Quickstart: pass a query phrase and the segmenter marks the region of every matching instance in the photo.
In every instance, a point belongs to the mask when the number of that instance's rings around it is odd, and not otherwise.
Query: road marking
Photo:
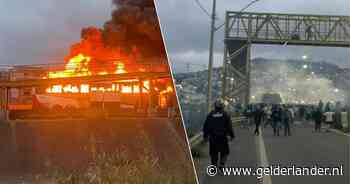
[[[269,164],[266,151],[265,145],[263,139],[261,128],[260,129],[260,135],[256,137],[255,142],[256,142],[257,154],[259,165],[259,167],[269,167]],[[272,184],[271,176],[265,176],[264,174],[263,179],[263,184]]]
[[[350,134],[345,133],[339,130],[333,129],[328,129],[331,131],[335,133],[343,135],[348,136],[350,137]]]

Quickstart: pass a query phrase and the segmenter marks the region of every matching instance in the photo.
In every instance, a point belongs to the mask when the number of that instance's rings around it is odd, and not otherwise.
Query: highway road
[[[297,122],[292,131],[292,136],[288,137],[283,136],[277,137],[273,136],[272,127],[264,128],[261,136],[253,136],[253,129],[245,129],[238,127],[235,130],[238,137],[230,143],[231,153],[226,167],[246,167],[255,168],[263,166],[267,166],[278,165],[287,167],[293,165],[300,167],[312,167],[316,164],[320,167],[343,167],[343,176],[266,176],[258,180],[256,176],[226,176],[222,173],[215,176],[207,176],[206,169],[209,163],[209,157],[207,153],[208,146],[202,146],[201,151],[201,158],[195,160],[195,163],[200,183],[205,184],[217,183],[224,184],[250,184],[254,183],[273,184],[335,184],[350,184],[349,176],[350,136],[337,132],[326,132],[324,128],[321,133],[317,133],[313,132],[313,126],[311,122]]]

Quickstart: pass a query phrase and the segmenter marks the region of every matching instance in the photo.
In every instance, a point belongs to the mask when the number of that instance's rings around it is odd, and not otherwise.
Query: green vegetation
[[[186,159],[174,160],[171,154],[168,158],[159,159],[150,141],[146,135],[142,135],[138,146],[142,149],[138,149],[136,159],[135,156],[135,150],[131,151],[132,150],[126,151],[128,147],[122,150],[118,150],[113,153],[108,153],[92,154],[93,159],[87,168],[69,171],[62,169],[52,169],[52,172],[47,177],[52,179],[53,183],[62,184],[140,184],[192,184],[196,183],[192,165],[192,163]]]
[[[122,151],[122,153],[112,155],[104,154],[99,155],[93,163],[87,169],[78,171],[69,172],[61,171],[54,173],[54,181],[58,184],[113,184],[117,183],[144,184],[148,183],[153,184],[181,184],[192,183],[191,178],[184,173],[184,168],[179,165],[175,168],[161,168],[158,160],[149,155],[144,155],[142,159],[133,160],[129,160],[126,153]]]

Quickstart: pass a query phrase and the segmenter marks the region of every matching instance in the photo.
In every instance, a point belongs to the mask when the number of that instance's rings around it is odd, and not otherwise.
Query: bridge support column
[[[229,40],[225,40],[225,47],[223,69],[223,89],[222,93],[224,99],[232,100],[238,103],[245,105],[249,104],[250,98],[250,83],[251,53],[251,45],[249,42],[245,41]]]
[[[245,105],[250,103],[251,93],[251,84],[250,86],[251,82],[251,77],[250,79],[251,75],[251,45],[249,42],[248,45],[246,49],[247,54],[246,59],[246,87],[245,92],[246,90],[245,99],[245,103],[244,103]]]
[[[9,92],[10,88],[4,87],[5,88],[1,88],[0,95],[1,100],[0,103],[1,101],[0,107],[1,105],[0,112],[0,120],[7,121],[9,120],[9,94],[10,94]]]

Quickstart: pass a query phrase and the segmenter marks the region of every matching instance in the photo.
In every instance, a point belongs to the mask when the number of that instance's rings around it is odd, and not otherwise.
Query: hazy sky
[[[207,65],[208,61],[208,50],[210,19],[197,5],[194,0],[157,0],[158,14],[160,18],[167,45],[168,52],[174,67],[178,70],[182,70],[186,67],[185,62]],[[348,0],[290,0],[260,0],[245,11],[269,12],[278,13],[328,14],[333,15],[350,15],[350,1]],[[261,45],[253,47],[252,57],[262,57],[282,59],[300,59],[306,53],[312,60],[324,60],[334,62],[338,64],[350,66],[350,50],[342,48],[316,48],[300,46],[296,47],[289,46],[282,48],[279,46],[264,46]],[[223,24],[225,10],[238,11],[247,5],[252,0],[217,0],[217,12],[219,19],[217,25]],[[215,65],[222,65],[223,41],[223,30],[216,33],[215,42]],[[211,12],[212,0],[199,0],[209,12]],[[197,68],[202,66],[192,66],[192,69]]]
[[[26,0],[0,0],[0,64],[13,64],[52,63],[62,62],[63,58],[67,53],[72,43],[79,41],[81,28],[88,26],[101,26],[110,18],[111,10],[111,0],[36,0],[35,2]],[[156,0],[162,27],[171,61],[175,64],[176,68],[184,68],[184,62],[206,65],[208,61],[208,42],[210,18],[203,13],[195,3],[195,0]],[[248,9],[248,11],[298,13],[331,14],[337,15],[339,14],[350,15],[350,0],[344,0],[271,0],[261,0]],[[335,62],[342,64],[349,62],[349,49],[335,48],[320,48],[314,49],[307,47],[287,47],[282,49],[278,46],[270,47],[254,46],[253,57],[284,58],[300,58],[305,52],[316,60],[321,59]],[[247,4],[249,0],[217,0],[218,8],[217,12],[219,17],[218,24],[223,23],[223,18],[226,10],[238,11]],[[215,43],[215,61],[217,65],[222,63],[223,39],[223,34],[221,30],[216,34]],[[199,0],[209,11],[213,0]]]
[[[23,0],[0,0],[0,64],[22,64],[63,62],[64,55],[68,53],[69,48],[72,43],[79,41],[80,37],[80,32],[83,27],[90,26],[102,26],[104,22],[110,18],[111,10],[111,0],[37,0],[33,1]]]

